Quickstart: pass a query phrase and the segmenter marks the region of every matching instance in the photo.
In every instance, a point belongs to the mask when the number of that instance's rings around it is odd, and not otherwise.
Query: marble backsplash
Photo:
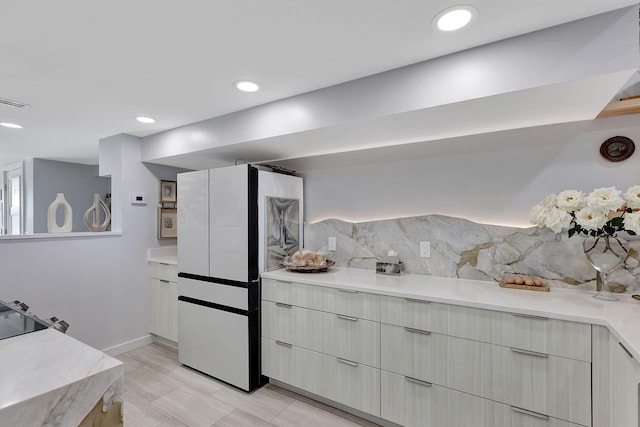
[[[588,262],[582,250],[582,237],[567,238],[566,232],[559,236],[549,230],[536,227],[519,228],[480,224],[463,219],[438,215],[423,216],[358,223],[352,223],[334,219],[330,219],[305,226],[305,248],[317,251],[326,246],[328,237],[337,237],[337,251],[329,254],[336,262],[336,266],[366,269],[375,269],[375,261],[381,259],[391,250],[397,252],[405,267],[405,273],[470,279],[499,281],[504,273],[520,273],[540,277],[549,286],[575,289],[596,290],[596,272]],[[640,240],[630,241],[630,253],[625,263],[608,276],[608,283],[614,292],[640,293]],[[420,258],[419,245],[421,241],[430,241],[431,258]]]

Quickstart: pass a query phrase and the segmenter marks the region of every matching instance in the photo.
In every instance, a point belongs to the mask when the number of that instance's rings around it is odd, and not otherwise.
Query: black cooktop
[[[0,302],[0,340],[40,330],[46,329],[48,325],[16,309],[5,303]]]

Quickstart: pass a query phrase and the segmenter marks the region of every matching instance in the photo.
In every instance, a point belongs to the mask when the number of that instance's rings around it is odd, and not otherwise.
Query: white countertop
[[[162,246],[164,247],[152,248],[148,249],[147,258],[149,262],[155,262],[165,264],[177,265],[177,246]]]
[[[371,270],[332,267],[327,273],[302,273],[290,272],[283,269],[263,273],[261,277],[313,285],[354,290],[392,296],[427,300],[435,302],[501,311],[519,313],[606,326],[640,362],[640,302],[624,294],[617,295],[620,301],[604,301],[593,298],[594,292],[553,288],[548,292],[539,292],[526,290],[502,288],[495,282],[407,274],[400,276],[393,276],[378,274]]]
[[[56,330],[47,329],[0,340],[0,421],[1,425],[29,426],[52,425],[77,425],[104,395],[105,400],[123,401],[122,381],[124,369],[121,362]]]

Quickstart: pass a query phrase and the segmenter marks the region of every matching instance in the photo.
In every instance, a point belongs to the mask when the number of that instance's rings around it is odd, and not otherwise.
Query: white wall
[[[607,162],[599,154],[600,143],[615,135],[628,136],[640,145],[640,126],[636,115],[622,117],[493,133],[449,140],[280,162],[282,166],[295,170],[305,178],[305,221],[312,223],[328,218],[337,218],[355,222],[430,214],[441,214],[469,219],[481,223],[527,227],[530,209],[548,193],[577,188],[587,192],[599,187],[615,186],[624,191],[629,185],[640,184],[640,149],[628,160],[618,163]]]
[[[122,236],[53,239],[49,240],[0,240],[0,262],[3,274],[1,298],[8,301],[18,299],[29,304],[36,315],[47,317],[55,315],[71,323],[68,334],[100,350],[148,336],[148,319],[149,289],[147,259],[147,248],[170,244],[175,245],[175,241],[157,241],[156,236],[156,214],[158,195],[158,179],[175,179],[177,170],[170,168],[154,168],[154,173],[140,161],[140,139],[132,136],[119,135],[100,142],[101,160],[105,159],[101,172],[110,174],[114,184],[114,216],[118,221]],[[129,195],[132,191],[145,192],[150,200],[146,206],[130,206]]]

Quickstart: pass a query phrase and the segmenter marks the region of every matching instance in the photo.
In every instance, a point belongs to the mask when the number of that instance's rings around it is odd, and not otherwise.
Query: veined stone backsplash
[[[549,230],[536,227],[521,228],[479,224],[464,219],[437,215],[422,216],[360,223],[351,223],[333,218],[305,226],[305,248],[318,251],[327,244],[328,237],[333,236],[337,238],[337,251],[329,254],[336,262],[336,266],[366,269],[375,269],[375,261],[382,258],[391,250],[396,251],[405,266],[405,273],[483,280],[499,281],[504,273],[520,273],[539,277],[550,287],[596,290],[596,271],[588,262],[582,248],[583,237],[575,236],[569,239],[565,233],[557,236]],[[630,253],[625,264],[608,275],[608,283],[614,292],[640,293],[640,240],[630,241]],[[429,241],[431,246],[431,258],[419,258],[419,241]]]

